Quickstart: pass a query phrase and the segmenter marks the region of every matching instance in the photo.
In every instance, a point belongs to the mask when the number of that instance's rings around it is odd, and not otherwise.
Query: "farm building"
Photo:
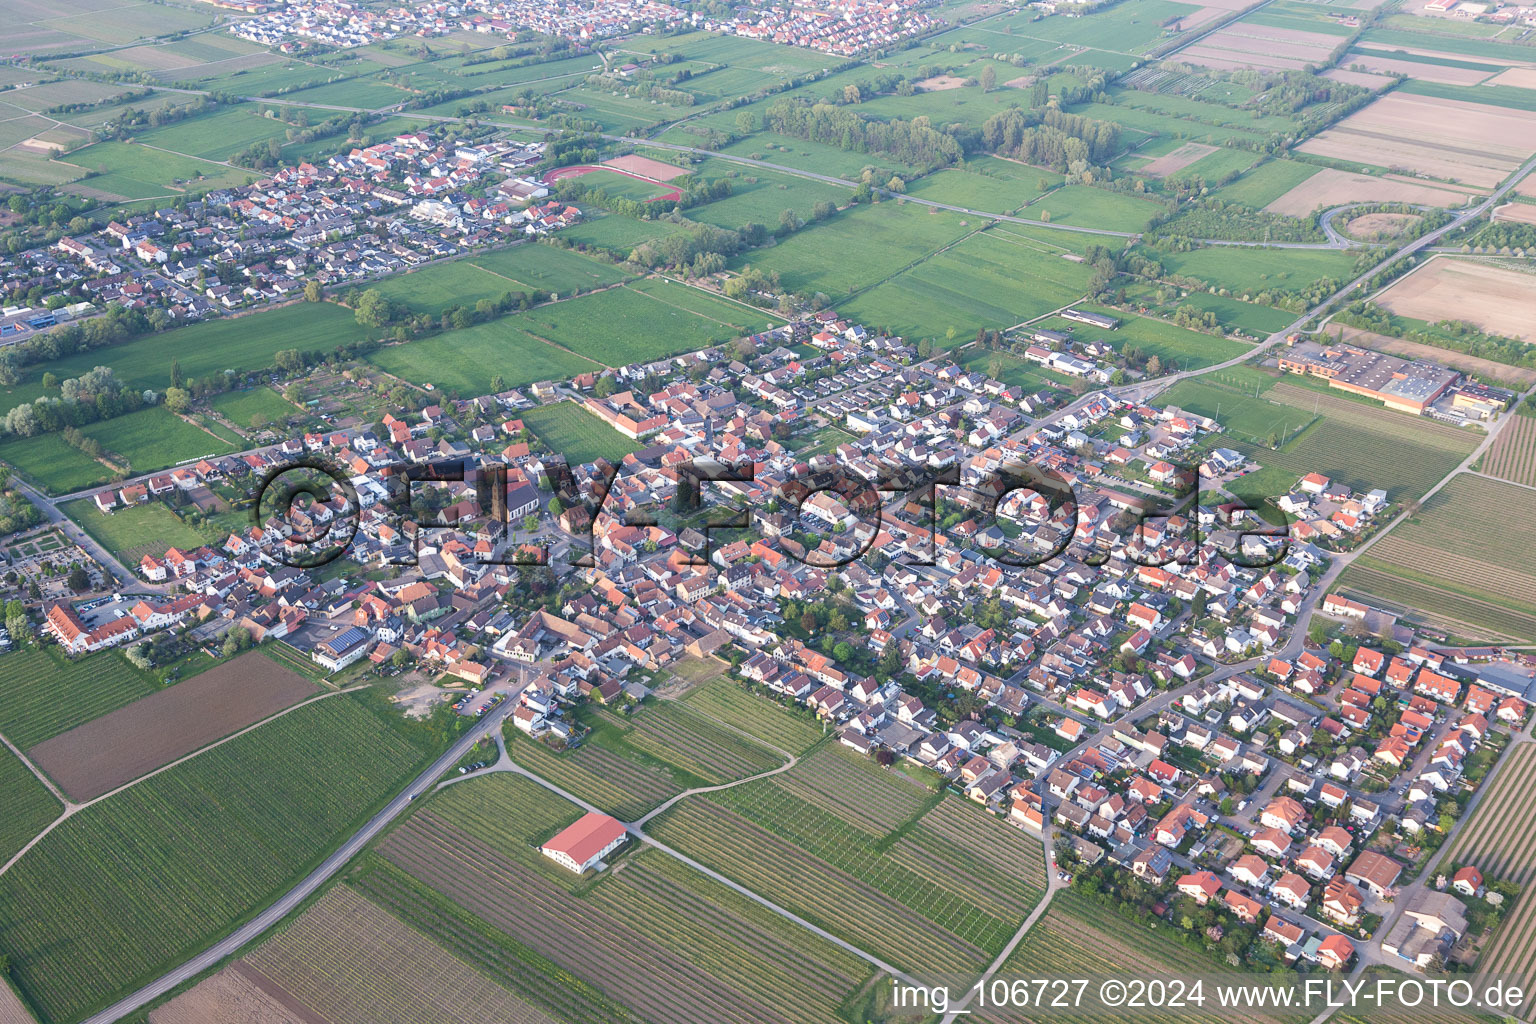
[[[1107,330],[1115,330],[1119,325],[1119,319],[1106,315],[1073,308],[1065,310],[1061,314],[1062,318]]]
[[[601,859],[619,847],[627,837],[625,826],[612,816],[590,811],[541,847],[543,853],[563,866],[579,874],[600,865]]]

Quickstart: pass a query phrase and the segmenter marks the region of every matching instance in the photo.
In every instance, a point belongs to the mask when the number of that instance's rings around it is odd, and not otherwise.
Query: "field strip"
[[[655,294],[630,288],[631,292],[641,295],[664,305],[715,323],[721,326],[736,329],[736,325],[731,324],[698,311],[672,303]],[[628,287],[622,284],[618,287]],[[713,292],[708,293],[713,296]]]
[[[138,145],[144,148],[182,157],[219,166],[241,170],[246,170],[226,161],[219,161],[201,157],[141,142],[135,142],[131,145]]]
[[[0,733],[0,743],[4,744],[60,802],[67,809],[72,806],[71,802],[35,764],[8,738]]]
[[[1536,485],[1522,483],[1496,476],[1486,472],[1469,470],[1468,475],[1480,477],[1494,481],[1503,484],[1522,488],[1530,490],[1536,490]]]

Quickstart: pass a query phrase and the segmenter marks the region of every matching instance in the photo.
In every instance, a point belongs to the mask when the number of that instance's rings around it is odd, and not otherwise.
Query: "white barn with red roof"
[[[602,858],[617,849],[627,839],[627,831],[623,823],[610,816],[596,812],[589,812],[544,844],[541,849],[544,854],[567,868],[580,874],[600,864]]]

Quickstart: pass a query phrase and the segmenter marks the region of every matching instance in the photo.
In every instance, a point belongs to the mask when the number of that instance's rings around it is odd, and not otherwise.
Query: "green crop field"
[[[1052,172],[994,157],[984,157],[967,161],[964,170],[953,168],[940,170],[909,185],[908,194],[918,197],[988,212],[1011,213],[1049,189],[1061,184],[1061,176]]]
[[[6,812],[0,819],[0,863],[7,861],[62,812],[62,806],[37,777],[10,750],[0,747],[0,792],[5,792]]]
[[[732,229],[739,228],[750,222],[761,224],[770,229],[777,229],[784,210],[793,210],[802,220],[810,221],[815,203],[825,201],[841,206],[850,199],[850,190],[845,187],[755,168],[743,168],[728,161],[716,158],[695,167],[693,171],[706,179],[729,179],[734,187],[731,197],[688,210],[689,219]]]
[[[750,265],[762,271],[778,272],[782,286],[791,292],[823,292],[837,300],[858,289],[869,288],[893,276],[920,259],[982,227],[983,221],[912,204],[887,201],[857,208],[791,235],[772,248],[753,251],[736,257],[734,266]]]
[[[39,383],[44,372],[53,372],[60,380],[79,376],[97,365],[111,365],[120,380],[133,389],[163,390],[169,385],[172,363],[179,363],[185,378],[201,378],[227,370],[255,371],[271,366],[273,353],[285,349],[329,351],[339,345],[357,341],[376,333],[358,324],[352,311],[331,303],[298,303],[247,315],[222,318],[141,337],[125,343],[27,367],[22,385],[0,391],[11,406],[48,394]]]
[[[584,464],[602,458],[616,464],[628,453],[640,450],[640,446],[573,402],[566,401],[529,410],[521,415],[527,429],[557,453],[564,455],[571,465]]]
[[[1459,475],[1428,500],[1421,509],[1380,538],[1359,561],[1363,568],[1389,574],[1410,585],[1422,585],[1426,592],[1422,603],[1397,589],[1390,597],[1402,603],[1451,616],[1472,625],[1512,633],[1526,640],[1536,639],[1536,574],[1526,553],[1532,529],[1536,529],[1536,491],[1478,476]],[[1464,596],[1468,602],[1459,608],[1448,608],[1446,594]],[[1494,617],[1483,614],[1482,607],[1490,604],[1508,613]]]
[[[51,494],[60,494],[108,481],[111,475],[108,468],[68,444],[58,434],[47,434],[28,438],[11,438],[0,442],[0,457],[33,483]]]
[[[1022,215],[1034,219],[1046,219],[1041,214],[1048,214],[1051,223],[1085,228],[1129,232],[1141,231],[1164,208],[1163,204],[1154,200],[1082,185],[1068,185],[1053,191],[1027,208]]]
[[[365,78],[353,78],[285,94],[282,98],[286,101],[375,109],[391,106],[409,98],[408,93],[375,79]]]
[[[780,768],[786,760],[707,716],[701,715],[676,701],[647,706],[625,720],[605,713],[599,717],[600,725],[589,740],[645,766],[653,766],[684,786],[717,785]]]
[[[508,387],[518,387],[544,380],[565,380],[577,374],[601,369],[603,365],[535,337],[516,325],[525,322],[517,317],[505,317],[498,320],[440,334],[424,340],[378,348],[366,358],[376,366],[403,379],[418,384],[430,383],[438,388],[468,396],[490,394],[493,376],[500,374]]]
[[[226,392],[209,399],[208,404],[227,420],[243,430],[258,422],[280,424],[299,414],[299,410],[269,387],[258,386],[247,390]]]
[[[143,409],[128,415],[82,427],[82,433],[99,441],[105,450],[125,458],[133,472],[142,473],[164,468],[180,462],[235,451],[236,446],[157,406]]]
[[[852,152],[821,143],[803,140],[764,131],[739,139],[721,148],[722,153],[754,159],[761,159],[774,164],[836,177],[851,181],[857,179],[865,166],[875,168],[877,180],[883,183],[893,175],[917,177],[919,170],[884,155]],[[699,138],[675,127],[661,137],[661,141],[697,146]]]
[[[625,274],[611,265],[576,253],[548,246],[524,244],[467,260],[435,263],[418,270],[387,277],[368,286],[413,312],[437,316],[450,307],[461,306],[472,308],[480,299],[498,299],[508,293],[532,295],[536,290],[565,296],[576,290],[588,290],[622,281]]]
[[[241,918],[269,902],[374,811],[429,755],[386,723],[380,714],[346,696],[309,705],[143,782],[71,817],[0,878],[0,913],[8,923],[0,948],[9,957],[12,978],[47,1024],[75,1019],[195,953]]]
[[[80,182],[83,187],[123,199],[167,198],[190,191],[202,192],[229,185],[246,183],[255,179],[256,173],[197,158],[166,152],[133,143],[106,141],[69,153],[66,161],[83,169],[91,175]]]
[[[221,108],[201,116],[150,130],[135,137],[134,141],[148,146],[209,160],[226,160],[255,143],[275,138],[283,139],[289,126],[281,119],[261,117],[251,105]]]
[[[662,279],[651,279],[541,307],[517,316],[518,325],[536,337],[545,338],[569,350],[613,367],[649,361],[726,341],[783,322],[774,315],[727,300],[695,288]]]
[[[621,820],[635,820],[682,789],[668,775],[625,758],[601,746],[587,743],[575,750],[557,754],[538,740],[530,738],[518,731],[509,729],[506,733],[513,759],[522,766]]]
[[[0,732],[23,750],[156,691],[158,687],[148,675],[130,665],[121,653],[108,651],[69,660],[56,646],[43,649],[28,646],[0,656]]]
[[[1006,328],[1074,302],[1086,292],[1093,271],[1069,245],[1080,240],[1080,236],[1004,224],[971,236],[843,304],[849,316],[909,337],[928,337],[947,341],[949,328],[955,328],[957,343],[972,339],[978,327]]]
[[[579,223],[562,231],[560,235],[578,246],[586,246],[619,254],[622,259],[641,243],[674,234],[684,229],[680,226],[664,220],[647,221],[602,211],[590,206],[584,211],[586,218]]]
[[[822,738],[821,728],[797,714],[779,707],[773,701],[750,693],[728,680],[716,680],[692,687],[682,701],[696,711],[756,737],[773,747],[797,755],[802,754]]]
[[[65,512],[125,565],[133,570],[145,555],[163,556],[168,547],[194,549],[216,538],[209,536],[185,523],[163,502],[155,501],[107,513],[101,512],[90,498],[81,498],[64,506]]]
[[[924,972],[975,970],[988,952],[999,949],[1039,897],[1044,879],[1043,847],[1036,841],[965,804],[832,746],[825,745],[788,772],[678,804],[657,819],[650,829],[663,840],[833,932],[905,967]],[[797,883],[810,870],[820,881],[814,888]]]
[[[1248,171],[1233,182],[1216,191],[1214,195],[1223,201],[1237,203],[1257,209],[1261,209],[1315,174],[1320,168],[1316,165],[1288,159],[1271,159]]]
[[[1256,294],[1267,290],[1294,291],[1305,288],[1320,279],[1331,278],[1342,284],[1352,276],[1357,257],[1355,253],[1338,250],[1271,249],[1224,246],[1196,249],[1185,252],[1156,252],[1147,254],[1162,264],[1168,274],[1196,278],[1240,296]]]

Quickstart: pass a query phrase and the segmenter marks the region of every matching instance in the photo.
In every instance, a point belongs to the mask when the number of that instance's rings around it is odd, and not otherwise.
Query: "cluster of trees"
[[[726,259],[747,246],[761,244],[767,240],[768,232],[762,225],[749,225],[737,230],[733,230],[687,221],[679,217],[676,221],[687,225],[685,230],[647,241],[634,249],[629,255],[629,261],[649,268],[691,266],[701,255],[714,254]]]
[[[122,139],[133,135],[139,131],[171,124],[209,112],[218,105],[212,98],[200,96],[185,103],[169,105],[146,111],[140,108],[132,108],[122,111],[109,122],[110,127],[104,126],[95,130],[101,139]],[[133,98],[138,98],[139,94],[135,93]],[[143,92],[148,95],[150,89]]]
[[[647,79],[631,81],[609,74],[593,74],[584,79],[587,85],[624,95],[631,98],[646,99],[675,106],[693,106],[696,102],[696,96],[684,90],[668,87]]]
[[[4,429],[13,436],[29,437],[42,433],[55,432],[132,412],[155,400],[152,392],[140,393],[125,388],[110,367],[98,366],[79,377],[62,381],[60,397],[45,396],[12,408],[4,417]]]
[[[1298,219],[1212,198],[1194,200],[1184,208],[1183,212],[1169,219],[1157,217],[1147,236],[1156,239],[1159,245],[1194,248],[1200,245],[1199,238],[1218,238],[1236,241],[1307,242],[1325,241],[1322,232],[1311,222]]]
[[[1528,251],[1536,249],[1536,225],[1507,221],[1494,220],[1478,230],[1463,248],[1469,251],[1490,251],[1523,250]]]
[[[30,637],[31,629],[25,604],[19,598],[6,601],[4,610],[6,628],[14,641],[19,643]]]
[[[1064,173],[1082,174],[1091,167],[1105,165],[1119,150],[1119,125],[1064,111],[1052,104],[1040,110],[1026,111],[1014,107],[988,118],[982,125],[980,140],[983,149]]]
[[[855,152],[878,153],[910,165],[928,169],[953,165],[963,157],[961,145],[953,135],[931,127],[926,117],[880,121],[868,118],[848,109],[825,103],[808,104],[785,98],[776,102],[766,111],[766,125],[774,132]]]

